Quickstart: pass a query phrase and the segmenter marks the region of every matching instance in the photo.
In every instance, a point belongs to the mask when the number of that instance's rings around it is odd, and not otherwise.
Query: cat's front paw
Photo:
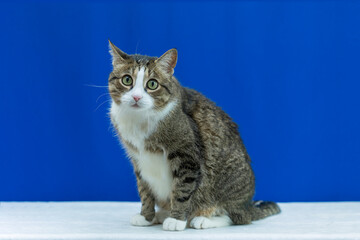
[[[163,229],[169,231],[181,231],[185,229],[186,227],[187,221],[178,220],[174,218],[168,217],[168,219],[167,217],[163,223]]]
[[[130,221],[132,225],[137,226],[149,226],[153,224],[153,222],[150,222],[145,219],[145,217],[139,214],[138,214],[134,216],[133,216]]]

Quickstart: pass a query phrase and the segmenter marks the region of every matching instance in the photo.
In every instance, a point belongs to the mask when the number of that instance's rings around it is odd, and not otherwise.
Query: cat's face
[[[114,103],[125,109],[136,111],[145,111],[150,109],[161,110],[173,99],[172,92],[173,85],[172,78],[177,59],[177,53],[176,49],[171,49],[159,58],[140,55],[127,55],[110,42],[111,51],[110,52],[113,57],[113,71],[109,77],[109,91]]]

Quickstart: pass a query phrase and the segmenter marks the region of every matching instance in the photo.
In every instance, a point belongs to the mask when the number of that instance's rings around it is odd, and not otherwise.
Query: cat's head
[[[177,49],[170,49],[159,58],[136,54],[134,55],[128,55],[122,51],[109,41],[110,45],[110,52],[112,56],[113,71],[111,73],[109,77],[109,91],[114,103],[129,110],[138,111],[153,109],[157,110],[161,110],[170,102],[174,99],[175,85],[173,77],[174,70],[177,60]]]

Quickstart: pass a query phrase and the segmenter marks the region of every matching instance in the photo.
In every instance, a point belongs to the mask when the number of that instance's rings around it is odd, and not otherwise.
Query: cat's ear
[[[174,73],[174,69],[176,65],[177,61],[177,50],[174,48],[173,48],[164,53],[164,54],[155,61],[156,65],[160,68],[167,73],[172,75]]]
[[[129,59],[129,55],[128,55],[122,51],[117,47],[109,40],[109,45],[110,51],[109,51],[112,57],[112,62],[114,69],[117,66],[122,65],[126,63],[126,59]]]

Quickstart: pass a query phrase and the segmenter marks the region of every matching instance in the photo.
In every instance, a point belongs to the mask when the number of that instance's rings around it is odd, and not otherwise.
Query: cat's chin
[[[138,112],[145,111],[149,110],[149,107],[140,105],[135,103],[136,104],[131,104],[125,107],[129,110],[127,111],[134,111]]]
[[[131,104],[131,108],[138,109],[142,108],[136,103],[132,105]]]

